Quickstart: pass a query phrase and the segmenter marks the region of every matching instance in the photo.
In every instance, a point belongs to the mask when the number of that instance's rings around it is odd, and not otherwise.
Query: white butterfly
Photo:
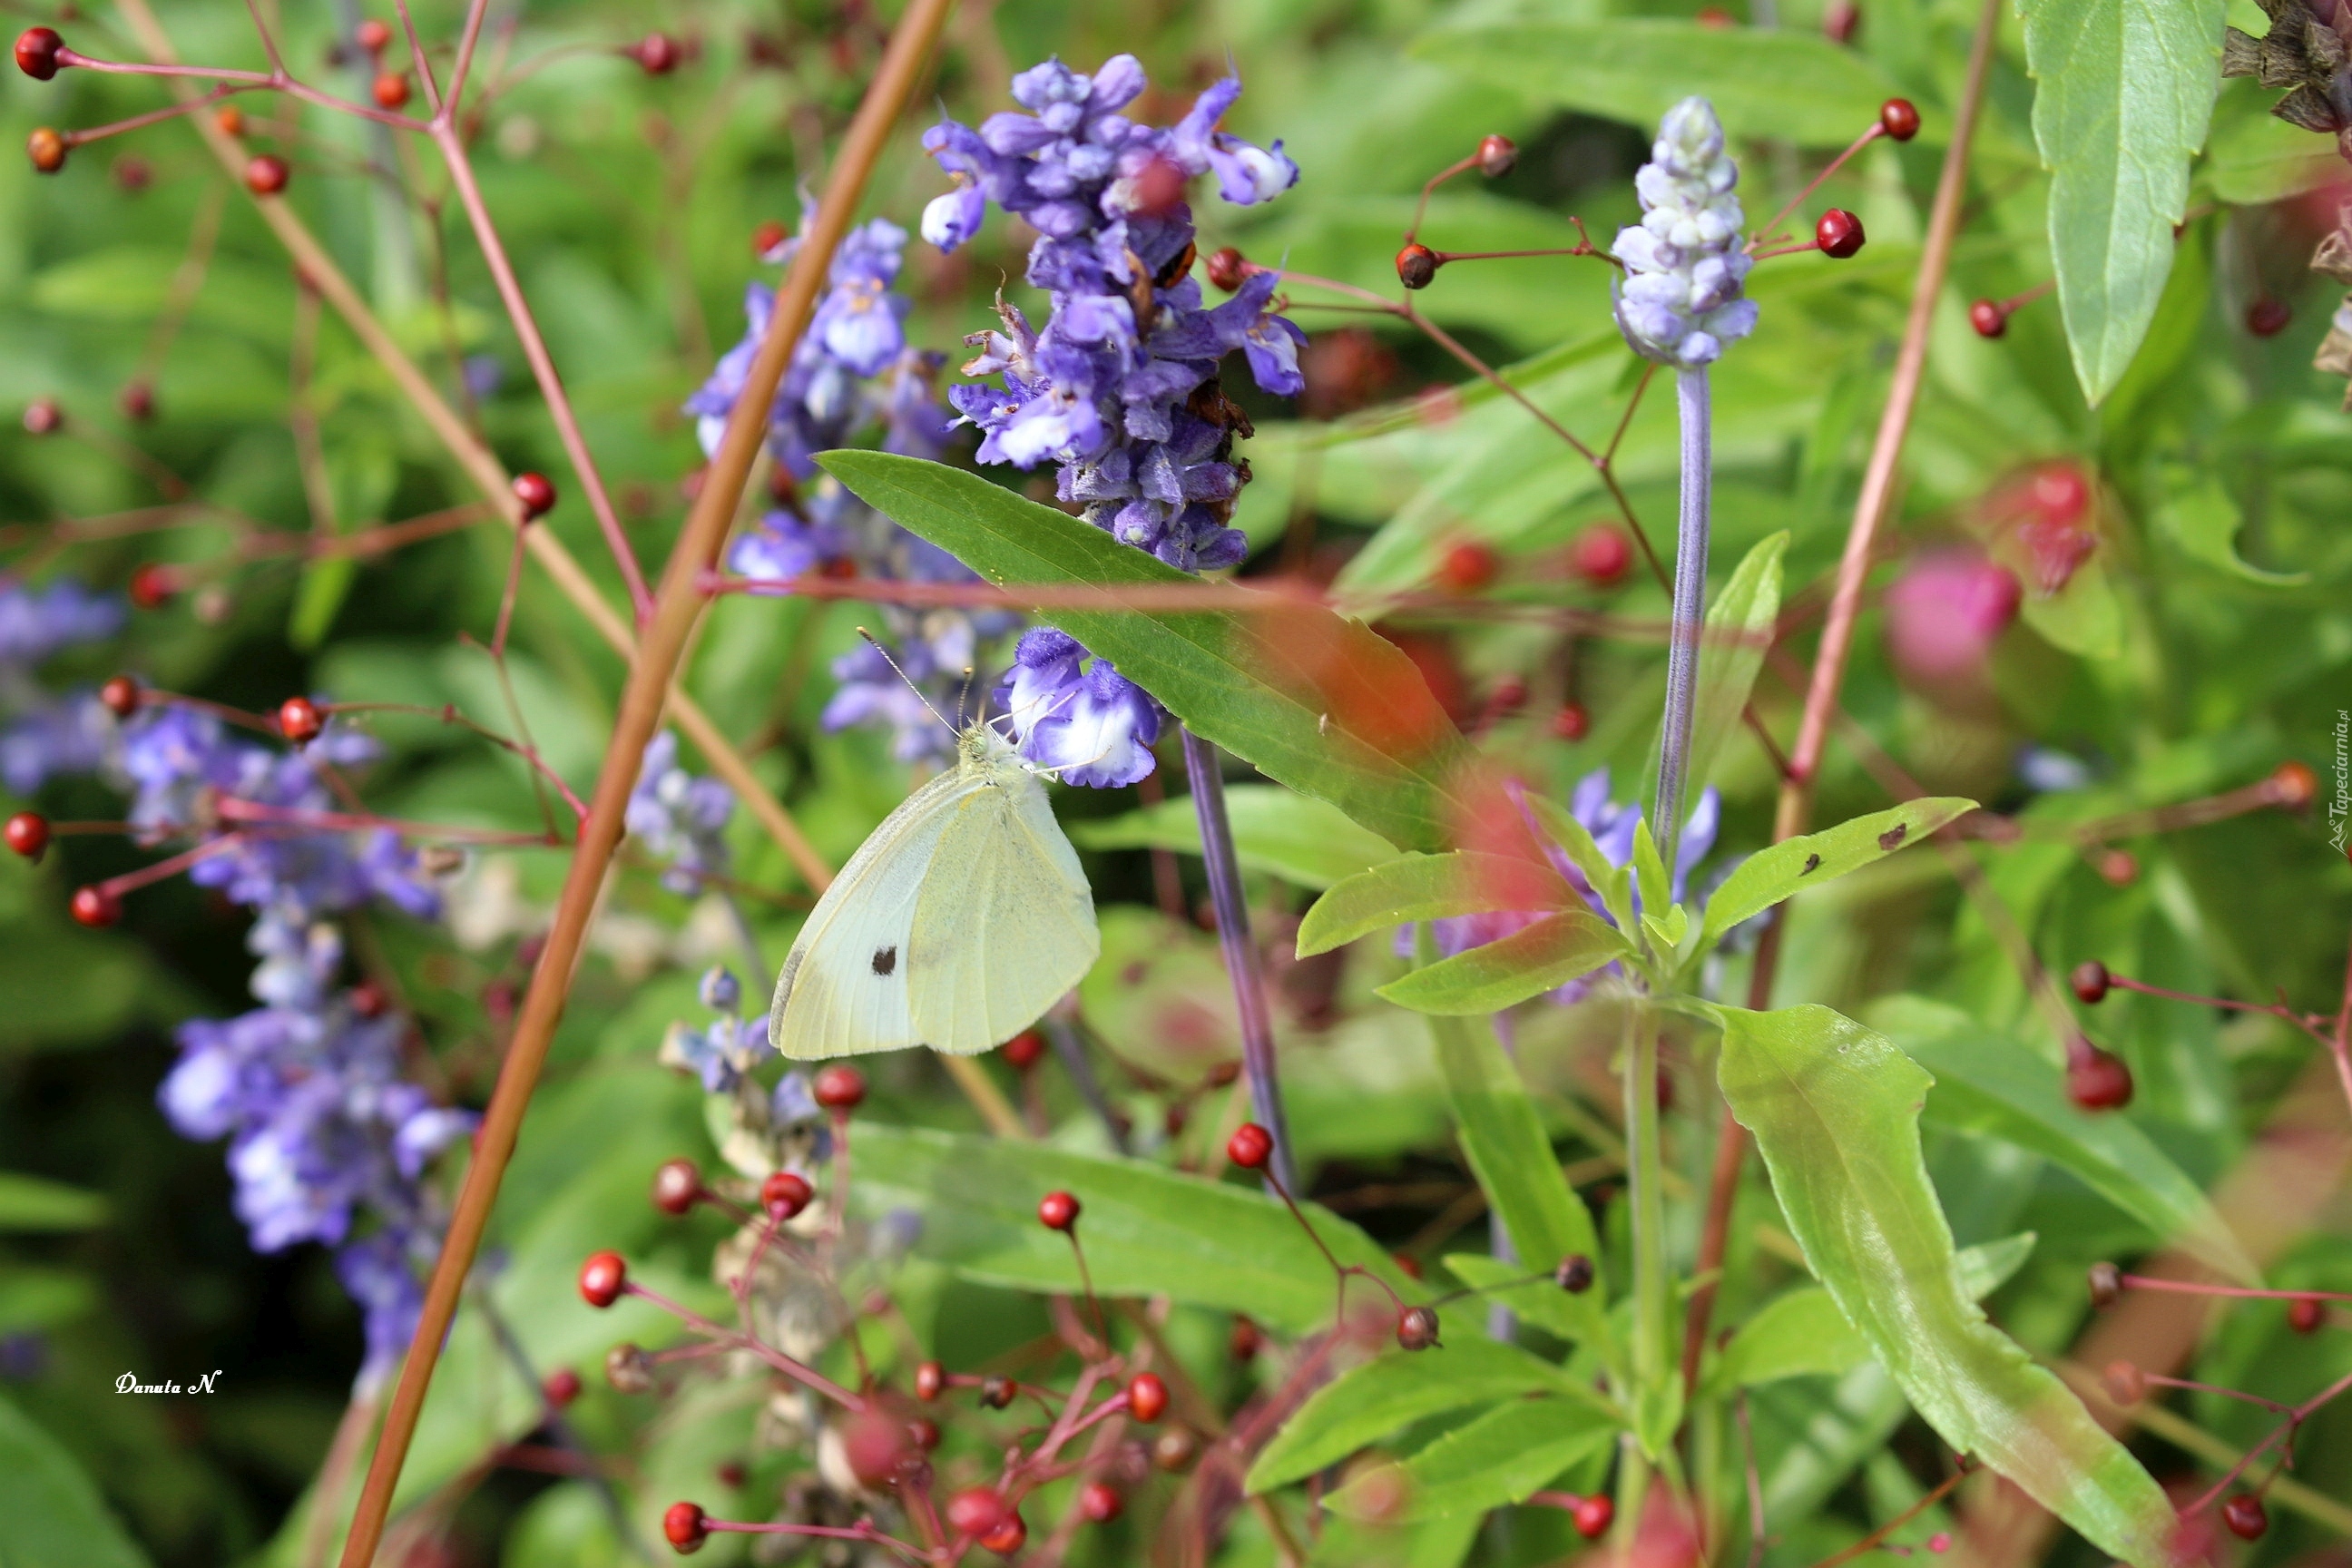
[[[994,728],[977,722],[960,733],[957,767],[926,783],[877,828],[819,900],[783,964],[770,1014],[770,1041],[784,1058],[825,1058],[922,1045],[958,1055],[983,1052],[1027,1027],[1087,973],[1101,947],[1088,883],[1049,805],[1038,773]]]

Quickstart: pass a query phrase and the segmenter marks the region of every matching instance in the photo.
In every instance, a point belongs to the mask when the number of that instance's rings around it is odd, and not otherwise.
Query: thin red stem
[[[781,1373],[856,1414],[866,1409],[866,1401],[794,1359],[756,1339],[714,1322],[631,1280],[623,1285],[623,1293],[639,1297],[672,1315],[713,1342],[752,1353]]]
[[[1768,223],[1758,229],[1748,247],[1751,254],[1762,237],[1775,233],[1786,219],[1860,151],[1885,133],[1883,124],[1874,121],[1867,130],[1826,166]]]
[[[2352,1302],[2352,1293],[2306,1289],[2279,1289],[2228,1286],[2197,1281],[2167,1279],[2126,1273],[2118,1276],[2122,1284],[2129,1288],[2183,1294],[2202,1295],[2237,1299],[2294,1300],[2309,1300]]]

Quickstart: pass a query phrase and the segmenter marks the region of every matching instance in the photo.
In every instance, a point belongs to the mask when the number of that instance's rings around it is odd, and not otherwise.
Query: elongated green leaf
[[[1441,1346],[1419,1352],[1391,1351],[1350,1370],[1316,1393],[1279,1430],[1249,1471],[1245,1489],[1254,1495],[1298,1480],[1415,1422],[1450,1410],[1535,1394],[1565,1395],[1601,1407],[1597,1394],[1575,1383],[1560,1368],[1515,1346],[1485,1338],[1470,1323],[1473,1313],[1465,1311],[1460,1333],[1447,1330]]]
[[[2141,1568],[2166,1568],[2175,1515],[2161,1489],[2062,1384],[1987,1321],[1963,1290],[1949,1230],[1927,1175],[1917,1132],[1918,1107],[1934,1080],[1889,1040],[1825,1007],[1809,1006],[1768,1013],[1717,1008],[1724,1031],[1718,1074],[1730,1110],[1757,1139],[1782,1210],[1812,1269],[1917,1410],[1955,1448],[1976,1455],[2105,1551]]]
[[[0,1397],[0,1563],[10,1568],[145,1568],[148,1560],[120,1525],[89,1477],[59,1444],[5,1399]]]
[[[1818,833],[1790,838],[1759,852],[1741,863],[1712,895],[1706,908],[1699,949],[1704,951],[1734,926],[1804,889],[1826,883],[1924,840],[1930,834],[1978,805],[1974,801],[1954,797],[1927,797],[1851,820]]]
[[[1711,1377],[1717,1387],[1754,1386],[1792,1376],[1818,1374],[1842,1376],[1871,1359],[1871,1346],[1845,1318],[1828,1291],[1817,1285],[1791,1289],[1772,1300],[1738,1329]],[[1960,1250],[1955,1259],[1963,1294],[1978,1301],[2008,1279],[2030,1255],[2036,1238],[2031,1232]]]
[[[1548,991],[1630,954],[1632,949],[1614,927],[1585,910],[1551,914],[1514,934],[1423,966],[1376,990],[1386,1000],[1420,1012],[1456,1016],[1492,1013]]]
[[[1580,1461],[1602,1452],[1615,1439],[1616,1425],[1590,1404],[1556,1398],[1512,1400],[1440,1438],[1394,1467],[1382,1467],[1356,1479],[1327,1499],[1327,1506],[1342,1516],[1409,1522],[1518,1503]]]
[[[1330,1265],[1280,1203],[1238,1185],[1209,1182],[1139,1162],[1102,1158],[1040,1146],[859,1122],[852,1131],[856,1203],[872,1217],[904,1212],[920,1221],[915,1250],[974,1279],[1033,1290],[1070,1292],[1082,1288],[1067,1240],[1036,1223],[1036,1201],[1049,1190],[1067,1190],[1080,1198],[1086,1257],[1097,1291],[1114,1296],[1167,1295],[1174,1300],[1241,1311],[1289,1333],[1329,1325],[1338,1288]],[[1343,1263],[1367,1265],[1411,1300],[1423,1293],[1397,1269],[1388,1252],[1351,1224],[1313,1205],[1303,1205],[1322,1239]]]
[[[1782,590],[1782,561],[1790,536],[1783,530],[1753,545],[1707,613],[1701,652],[1687,775],[1694,794],[1707,782],[1716,761],[1738,727],[1778,621]]]
[[[1269,873],[1303,887],[1325,888],[1397,857],[1398,850],[1330,805],[1276,785],[1235,784],[1225,786],[1224,798],[1237,858],[1244,868]],[[1199,816],[1190,797],[1171,799],[1117,817],[1070,824],[1068,830],[1073,842],[1089,848],[1165,848],[1193,855],[1200,854]]]
[[[1926,1112],[1937,1124],[1990,1136],[2040,1154],[2063,1166],[2168,1243],[2183,1247],[2223,1274],[2247,1283],[2256,1282],[2256,1269],[2199,1185],[2131,1121],[2115,1114],[2090,1114],[2076,1110],[2067,1097],[2063,1075],[2056,1066],[2012,1038],[1952,1008],[1917,997],[1894,997],[1871,1009],[1871,1020],[1937,1079]]]
[[[1370,831],[1402,848],[1446,848],[1450,773],[1464,751],[1461,738],[1409,658],[1363,625],[1294,599],[1266,595],[1265,610],[1176,611],[1166,608],[1165,592],[1198,585],[1196,580],[1054,508],[1031,501],[984,479],[939,464],[880,452],[842,450],[824,455],[823,465],[866,502],[1006,590],[1103,588],[1103,607],[1071,607],[1066,595],[1047,611],[1051,619],[1156,697],[1189,728],[1292,788],[1332,804]],[[1163,596],[1122,608],[1121,590],[1153,590]]]
[[[86,1229],[103,1223],[107,1211],[106,1201],[99,1194],[51,1180],[16,1173],[0,1172],[0,1231],[47,1231]]]
[[[1535,100],[1625,121],[1653,133],[1664,111],[1687,94],[1706,96],[1735,136],[1769,135],[1824,148],[1849,143],[1898,89],[1867,58],[1798,30],[1713,29],[1689,22],[1613,17],[1604,22],[1535,21],[1439,30],[1423,36],[1412,52],[1443,66],[1523,92]],[[1943,134],[1930,121],[1921,133],[1933,139]]]
[[[1541,830],[1568,854],[1571,862],[1602,900],[1602,906],[1621,930],[1631,929],[1634,923],[1631,868],[1614,865],[1603,855],[1588,827],[1566,809],[1541,795],[1529,794],[1525,800]]]
[[[1462,851],[1438,856],[1407,856],[1337,883],[1311,907],[1300,923],[1297,952],[1302,957],[1327,951],[1377,931],[1422,921],[1482,911],[1582,909],[1583,901],[1566,881],[1538,862],[1507,856]]]
[[[2078,380],[2088,401],[2099,403],[2126,369],[2152,318],[2173,260],[2173,230],[2186,210],[2190,160],[2203,142],[2218,85],[2222,0],[2021,0],[2028,67],[2037,84],[2032,123],[2043,163],[2052,172],[2048,221],[2062,311]]]
[[[1486,1022],[1433,1016],[1429,1022],[1439,1067],[1446,1083],[1465,1153],[1528,1271],[1550,1267],[1577,1253],[1593,1259],[1596,1281],[1586,1292],[1565,1298],[1561,1310],[1575,1339],[1605,1342],[1607,1289],[1601,1250],[1591,1215],[1563,1177],[1531,1096]]]

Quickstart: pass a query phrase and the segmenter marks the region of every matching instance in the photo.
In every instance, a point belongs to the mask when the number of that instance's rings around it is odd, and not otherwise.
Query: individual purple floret
[[[1023,754],[1041,768],[1056,770],[1064,782],[1091,787],[1117,787],[1136,783],[1156,765],[1151,748],[1159,734],[1164,712],[1150,697],[1099,657],[1089,659],[1086,648],[1059,629],[1042,626],[1024,634],[1017,646],[1013,669],[994,695],[1022,741]]]

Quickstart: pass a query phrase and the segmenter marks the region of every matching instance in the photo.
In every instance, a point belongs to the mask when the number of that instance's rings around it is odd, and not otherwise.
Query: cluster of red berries
[[[387,111],[395,112],[405,107],[411,98],[411,86],[406,73],[385,68],[383,56],[394,39],[390,26],[378,19],[371,18],[360,22],[355,32],[355,42],[375,63],[376,72],[372,84],[372,96],[378,106]]]
[[[16,62],[21,71],[37,80],[51,80],[62,66],[70,62],[62,58],[68,53],[60,35],[47,26],[33,26],[20,35],[14,45]],[[52,174],[62,169],[72,142],[69,136],[47,126],[35,129],[27,138],[27,154],[37,172]]]

